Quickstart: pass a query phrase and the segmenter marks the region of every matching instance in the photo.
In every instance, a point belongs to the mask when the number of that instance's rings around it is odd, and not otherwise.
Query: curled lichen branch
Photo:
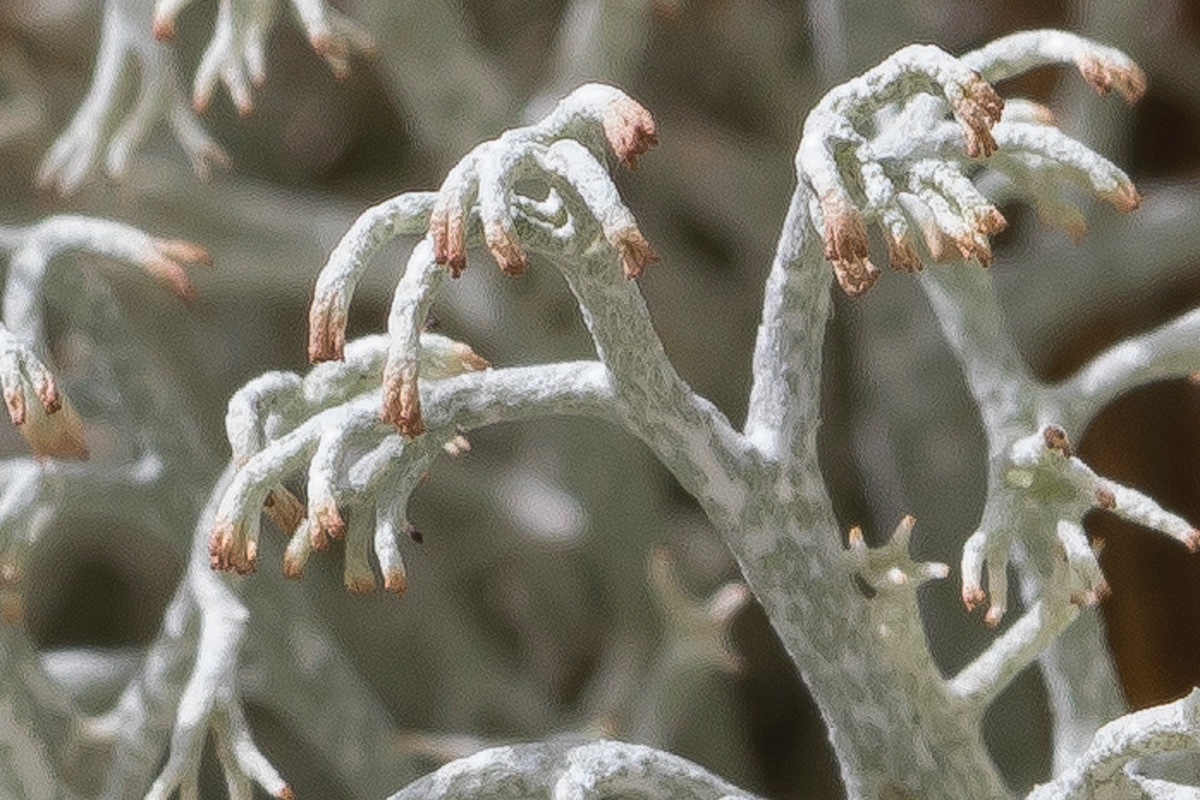
[[[391,345],[384,374],[383,417],[409,438],[424,432],[419,393],[419,338],[431,303],[441,284],[440,265],[457,278],[466,266],[468,233],[477,231],[504,273],[517,276],[527,269],[528,257],[518,230],[523,226],[574,233],[578,221],[565,212],[563,194],[573,198],[571,205],[595,221],[629,278],[635,278],[657,258],[619,195],[603,163],[607,151],[628,166],[657,141],[655,123],[647,111],[618,89],[591,83],[574,91],[538,124],[508,131],[495,140],[479,145],[452,169],[429,206],[429,195],[402,195],[365,213],[338,244],[318,279],[310,314],[309,355],[314,362],[341,358],[349,303],[358,279],[381,242],[419,227],[428,219],[428,238],[415,249],[394,294],[388,325]],[[521,188],[533,181],[541,190]]]
[[[503,796],[519,800],[600,800],[605,797],[632,796],[686,800],[753,800],[753,796],[706,771],[703,767],[676,756],[641,745],[610,741],[597,741],[582,743],[556,742],[493,748],[450,763],[393,795],[389,800],[415,800],[433,797],[454,800]]]
[[[1132,101],[1145,85],[1135,65],[1118,52],[1069,35],[1038,31],[1009,37],[958,60],[929,45],[904,48],[861,77],[833,89],[809,114],[796,159],[797,173],[814,191],[809,217],[824,239],[826,256],[842,289],[853,297],[871,288],[881,272],[870,260],[867,223],[878,223],[887,243],[888,257],[894,269],[911,272],[921,270],[923,258],[976,260],[985,267],[993,260],[989,239],[1007,225],[997,209],[971,184],[972,160],[983,159],[1037,205],[1044,217],[1080,234],[1082,222],[1065,187],[1073,184],[1094,191],[1123,211],[1133,209],[1140,199],[1126,176],[1113,165],[1055,129],[1051,117],[1022,105],[1002,116],[1004,104],[988,83],[1052,61],[1076,60],[1087,79],[1101,89],[1116,88]],[[948,110],[958,125],[945,121]]]
[[[111,177],[123,177],[133,155],[154,125],[165,119],[198,175],[206,176],[213,165],[225,165],[229,160],[220,146],[210,138],[185,102],[180,80],[169,50],[153,38],[147,0],[106,0],[100,41],[92,83],[73,120],[48,151],[37,172],[37,184],[64,194],[73,194],[96,169],[103,156],[104,167]],[[139,82],[134,104],[118,125],[113,124],[123,98],[122,83],[135,67]]]
[[[581,363],[508,370],[463,370],[459,343],[431,333],[424,334],[422,372],[431,379],[421,385],[428,407],[429,436],[411,442],[380,422],[377,412],[386,341],[383,337],[369,337],[346,346],[346,361],[316,365],[304,379],[287,373],[267,373],[240,390],[231,402],[226,424],[239,467],[222,496],[208,540],[210,564],[215,569],[249,572],[256,568],[260,514],[291,498],[281,482],[301,471],[307,471],[307,511],[293,516],[283,568],[288,577],[300,577],[311,553],[324,550],[332,539],[347,539],[346,585],[354,591],[371,591],[376,584],[365,553],[374,548],[386,590],[403,595],[408,578],[396,540],[411,530],[406,517],[408,500],[444,442],[455,442],[465,430],[494,422],[557,412],[609,416],[612,390],[597,363]]]
[[[262,87],[266,81],[266,39],[274,25],[280,8],[277,0],[220,0],[212,37],[202,56],[194,78],[192,102],[198,112],[206,112],[218,79],[225,85],[239,113],[245,115],[253,111],[252,87]],[[313,48],[327,63],[338,79],[349,75],[351,58],[356,53],[372,55],[376,47],[371,36],[348,17],[329,7],[324,0],[291,0],[291,5]],[[175,16],[193,0],[156,0],[153,17],[153,33],[158,40],[174,40],[176,33]]]
[[[1089,544],[1080,523],[1084,515],[1092,509],[1107,511],[1172,537],[1194,550],[1200,537],[1190,523],[1163,509],[1148,496],[1098,475],[1075,455],[1064,428],[1049,424],[1040,431],[1015,441],[996,468],[1004,484],[990,499],[981,528],[964,544],[962,560],[962,598],[968,610],[979,606],[991,595],[985,621],[994,627],[1007,609],[1007,569],[1017,525],[1026,528],[1018,532],[1034,560],[1040,559],[1044,573],[1057,575],[1049,584],[1074,605],[1092,605],[1109,592],[1094,548]],[[984,593],[982,577],[986,561],[989,591]]]
[[[81,459],[89,455],[82,421],[46,363],[50,348],[44,325],[46,303],[53,298],[56,278],[51,266],[60,256],[70,253],[92,253],[141,268],[186,302],[195,297],[195,291],[186,274],[185,266],[210,263],[205,250],[188,242],[157,239],[131,227],[109,221],[72,216],[55,216],[29,227],[0,230],[0,250],[9,252],[9,268],[5,276],[0,329],[0,382],[9,416],[38,457]]]
[[[1100,728],[1089,747],[1075,764],[1048,784],[1037,787],[1028,795],[1028,800],[1073,800],[1096,797],[1170,797],[1194,795],[1196,789],[1142,778],[1134,771],[1140,759],[1162,754],[1194,751],[1200,738],[1200,690],[1194,690],[1185,697],[1174,702],[1127,714]],[[1143,792],[1145,788],[1159,791]]]

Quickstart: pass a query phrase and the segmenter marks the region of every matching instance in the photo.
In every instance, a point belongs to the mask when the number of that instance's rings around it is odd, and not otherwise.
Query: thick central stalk
[[[815,430],[819,417],[820,354],[829,307],[829,275],[816,248],[800,246],[778,258],[768,285],[767,312],[762,331],[771,339],[756,352],[756,407],[752,408],[753,439],[735,433],[721,413],[689,388],[670,365],[655,334],[642,297],[633,284],[615,277],[616,258],[599,248],[566,273],[602,359],[611,372],[624,423],[651,448],[688,491],[697,498],[726,541],[821,709],[851,797],[991,798],[1007,796],[982,745],[975,720],[925,701],[939,692],[934,685],[910,695],[869,620],[865,597],[858,591],[844,555],[835,519],[816,461]],[[763,443],[787,444],[778,460]],[[804,199],[793,200],[793,223]]]

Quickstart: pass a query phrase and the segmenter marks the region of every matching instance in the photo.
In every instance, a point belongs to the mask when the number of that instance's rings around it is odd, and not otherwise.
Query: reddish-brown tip
[[[19,427],[25,424],[27,417],[27,409],[23,387],[19,384],[15,386],[6,386],[3,391],[4,399],[12,424]]]
[[[331,540],[340,540],[344,538],[346,527],[335,502],[331,500],[326,500],[318,506],[314,514],[315,523],[320,535]]]
[[[510,276],[521,276],[528,270],[528,258],[521,246],[515,232],[500,221],[492,220],[485,225],[485,240],[489,249],[503,273]]]
[[[174,19],[160,18],[155,18],[152,24],[152,29],[155,39],[162,42],[173,42],[176,36],[176,31]]]
[[[618,252],[622,265],[624,274],[627,279],[634,280],[639,278],[648,266],[659,261],[660,257],[642,234],[638,228],[634,227],[622,231],[614,237],[614,244]]]
[[[631,170],[637,168],[637,159],[658,143],[656,123],[648,110],[630,98],[623,96],[609,104],[605,111],[602,123],[605,135],[619,161]]]
[[[344,583],[348,591],[353,594],[362,595],[369,594],[375,591],[376,587],[376,583],[373,575],[357,575],[345,578]]]
[[[839,286],[849,297],[857,297],[869,290],[880,276],[881,272],[869,259],[869,247],[864,219],[847,197],[828,195],[820,199],[824,220],[824,234],[825,256],[831,263]]]
[[[986,600],[986,595],[982,588],[977,586],[964,586],[961,595],[962,601],[967,611],[972,612]]]
[[[1116,190],[1102,194],[1102,198],[1111,204],[1119,211],[1126,213],[1130,212],[1138,208],[1142,201],[1142,197],[1132,183],[1122,183]]]
[[[1100,95],[1105,96],[1115,89],[1127,103],[1132,104],[1137,102],[1145,93],[1148,83],[1145,73],[1135,64],[1119,64],[1103,60],[1095,56],[1088,56],[1077,64],[1083,77]]]
[[[907,236],[903,237],[888,236],[886,241],[890,266],[893,270],[911,273],[921,272],[923,265],[915,247],[912,242]]]
[[[1055,451],[1067,458],[1073,457],[1073,449],[1066,432],[1061,426],[1055,425],[1048,425],[1043,430],[1043,440],[1046,448]]]
[[[407,577],[404,571],[400,570],[392,570],[384,574],[384,587],[386,591],[395,594],[399,597],[403,597],[407,590],[408,586]]]
[[[963,94],[953,105],[954,114],[966,130],[967,153],[971,158],[988,157],[995,152],[997,146],[990,129],[1000,120],[1005,102],[982,77],[977,74],[963,89]]]
[[[445,266],[453,278],[459,278],[466,267],[465,233],[463,216],[461,210],[451,207],[439,199],[431,214],[429,230],[433,240],[435,262]]]
[[[345,334],[347,321],[345,312],[332,296],[323,295],[314,298],[309,312],[309,331],[308,354],[310,362],[314,364],[329,361],[344,361]]]
[[[1187,536],[1185,540],[1185,544],[1191,553],[1195,553],[1200,552],[1200,530],[1193,529]]]
[[[381,419],[393,425],[405,438],[414,438],[423,434],[425,429],[421,409],[416,366],[405,366],[384,377],[384,401]]]
[[[986,626],[993,629],[997,627],[1001,621],[1004,615],[1004,609],[997,606],[993,606],[989,608],[984,617],[984,622]]]

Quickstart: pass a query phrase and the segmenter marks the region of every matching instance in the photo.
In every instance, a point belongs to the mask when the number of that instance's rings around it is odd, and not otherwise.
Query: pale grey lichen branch
[[[946,196],[941,218],[967,252],[986,257],[986,238],[998,216],[962,178],[933,168],[906,170],[900,160],[892,178],[878,161],[844,179],[833,149],[865,143],[866,132],[854,128],[913,89],[942,91],[966,130],[970,153],[984,156],[994,148],[989,130],[999,117],[1000,101],[979,78],[940,51],[912,47],[846,89],[836,90],[809,120],[796,162],[802,183],[792,204],[770,282],[755,364],[755,384],[745,436],[734,432],[717,412],[682,383],[664,356],[640,295],[611,268],[615,260],[627,256],[612,231],[636,230],[587,144],[553,143],[543,151],[537,127],[511,132],[479,148],[450,173],[431,214],[432,262],[444,262],[454,275],[464,267],[470,216],[477,200],[486,242],[505,272],[519,273],[527,267],[526,248],[540,250],[560,267],[577,299],[617,394],[622,422],[651,446],[718,524],[824,709],[850,794],[879,795],[905,785],[931,792],[934,781],[948,797],[1002,792],[971,721],[939,701],[943,692],[918,625],[884,641],[868,618],[850,577],[856,568],[843,557],[812,445],[819,412],[820,343],[828,308],[827,282],[812,277],[819,264],[810,227],[816,219],[848,288],[866,288],[866,239],[848,186],[869,180],[881,208],[893,200],[895,181],[919,180],[928,201]],[[425,243],[418,245],[397,291],[390,322],[392,379],[386,388],[399,402],[384,413],[407,437],[421,434],[415,368],[417,335],[438,280]],[[513,190],[530,151],[555,180],[577,239],[539,241],[545,218],[517,240]],[[569,112],[601,91],[588,87],[559,106]],[[915,668],[896,667],[889,654],[910,647]],[[925,709],[925,723],[913,725],[912,702]],[[883,716],[869,719],[854,711],[866,705]],[[971,215],[971,224],[959,228],[955,210]],[[643,131],[649,115],[634,114]]]
[[[195,660],[178,701],[168,759],[146,795],[147,800],[165,800],[178,790],[182,796],[194,795],[197,791],[201,753],[210,730],[215,737],[217,757],[224,772],[231,798],[252,798],[251,782],[256,783],[272,796],[289,800],[294,794],[252,740],[242,708],[236,666],[250,612],[227,584],[228,578],[208,569],[204,535],[212,526],[216,505],[235,468],[231,465],[217,485],[209,505],[201,514],[185,579],[186,589],[199,616],[199,632],[194,651]]]
[[[1036,380],[1017,351],[988,280],[970,271],[935,271],[920,279],[948,342],[960,358],[969,389],[978,403],[988,441],[989,489],[979,530],[968,540],[963,552],[963,598],[969,608],[982,603],[985,565],[990,603],[985,620],[996,625],[1007,607],[1007,566],[1014,556],[1026,591],[1027,614],[957,678],[957,692],[991,695],[1042,649],[1040,661],[1054,690],[1050,695],[1056,718],[1056,751],[1068,759],[1119,701],[1108,659],[1089,660],[1105,667],[1087,678],[1065,651],[1061,638],[1078,614],[1073,607],[1093,604],[1108,591],[1099,564],[1078,522],[1092,507],[1112,511],[1194,546],[1193,527],[1137,491],[1096,475],[1074,455],[1066,431],[1080,432],[1106,402],[1143,381],[1188,374],[1188,317],[1102,354],[1072,378],[1052,388]],[[1123,211],[1134,207],[1141,199],[1120,169],[1050,127],[1034,112],[1018,120],[1002,119],[993,130],[1000,149],[986,165],[1004,178],[1009,200],[1029,195],[1045,220],[1065,226],[1077,238],[1085,228],[1073,194],[1091,190]],[[1132,101],[1144,90],[1144,78],[1128,58],[1071,36],[1037,32],[1014,36],[965,59],[995,76],[1013,74],[997,61],[1005,52],[1025,65],[1074,60],[1097,89],[1116,88]],[[1071,648],[1103,649],[1093,617],[1073,627]],[[948,136],[939,148],[950,153],[955,136]]]
[[[1074,374],[1053,388],[1054,401],[1062,407],[1063,424],[1073,429],[1080,429],[1114,399],[1135,387],[1163,380],[1187,377],[1200,371],[1200,354],[1194,344],[1200,325],[1200,312],[1192,311],[1147,333],[1124,340],[1095,356]]]
[[[201,58],[194,78],[192,104],[202,114],[208,107],[218,79],[225,85],[238,112],[245,116],[253,111],[252,87],[261,87],[266,81],[266,38],[270,33],[279,12],[279,0],[219,0],[213,35]],[[333,9],[323,0],[290,0],[290,4],[312,47],[328,64],[338,78],[349,75],[351,58],[356,54],[372,54],[375,48],[372,38],[350,18]],[[193,0],[155,0],[153,11],[153,35],[160,40],[173,40],[176,34],[175,17]]]
[[[1122,52],[1065,31],[1044,29],[1020,32],[1000,38],[979,49],[963,55],[962,60],[966,65],[980,73],[985,80],[995,83],[1048,64],[1074,64],[1085,79],[1102,95],[1116,89],[1129,103],[1138,100],[1146,89],[1146,77],[1138,65]]]
[[[63,382],[78,402],[83,420],[104,430],[87,464],[11,459],[0,467],[0,609],[6,627],[22,624],[27,561],[45,534],[63,521],[102,517],[121,530],[150,532],[170,550],[182,547],[181,532],[194,525],[198,484],[209,479],[211,465],[178,399],[132,332],[99,274],[111,266],[68,269],[65,254],[99,254],[119,268],[129,264],[152,273],[185,298],[193,296],[182,267],[205,259],[195,245],[156,239],[121,224],[75,217],[57,217],[25,228],[0,228],[0,249],[11,256],[4,296],[5,379],[19,378],[18,388],[25,392],[26,428],[44,396],[49,399],[48,378],[33,360],[50,367],[45,355],[52,350],[43,330],[44,305],[53,306],[68,326],[71,347],[52,349],[68,356]],[[55,686],[42,701],[48,715],[62,719],[50,729],[70,732],[57,755],[69,761],[71,752],[105,753],[107,778],[104,796],[115,798],[143,793],[157,768],[199,645],[201,606],[185,581],[165,617],[164,629],[111,713],[85,718]],[[364,756],[357,761],[379,767],[391,729],[382,712],[362,713],[373,706],[344,663],[321,665],[334,678],[342,708],[351,709],[360,732],[342,738]],[[213,725],[224,738],[221,758],[239,774],[259,775],[266,786],[274,787],[247,741],[241,710],[224,700],[214,707]],[[42,668],[32,647],[6,649],[5,664],[20,669],[22,688],[43,681]],[[329,732],[328,712],[310,702],[294,719],[312,742]],[[292,610],[292,629],[323,642],[311,615],[299,608]],[[237,649],[237,625],[216,624],[216,638]],[[259,609],[281,605],[277,596],[255,590],[250,597]],[[350,784],[366,785],[347,761],[342,777]],[[28,645],[22,631],[9,627],[4,637]],[[268,706],[281,710],[292,701],[270,695]],[[201,563],[207,580],[222,580]],[[213,603],[214,610],[232,607],[231,603]],[[38,724],[29,731],[39,735],[45,726]],[[72,764],[54,765],[69,774]],[[185,768],[179,781],[192,781]],[[50,419],[65,417],[61,407]],[[238,660],[219,665],[225,671]],[[227,685],[207,680],[205,686]]]
[[[754,796],[713,775],[697,765],[677,756],[640,745],[611,741],[598,741],[586,743],[556,742],[493,748],[451,763],[391,796],[390,800],[422,800],[435,797],[447,800],[470,800],[501,796],[515,800],[595,800],[633,796],[656,800],[754,800]]]
[[[165,614],[162,631],[148,651],[139,670],[110,712],[82,720],[78,728],[82,743],[112,748],[112,763],[102,797],[116,799],[145,791],[152,777],[149,797],[168,797],[177,789],[184,798],[194,793],[200,756],[210,731],[216,736],[217,753],[233,797],[249,797],[249,783],[260,785],[273,796],[290,797],[287,786],[250,737],[242,707],[247,691],[238,673],[248,648],[288,653],[305,643],[311,650],[308,663],[291,672],[314,672],[298,677],[287,671],[274,671],[270,681],[249,691],[251,699],[287,713],[308,743],[332,749],[336,771],[344,784],[365,790],[385,775],[392,756],[390,720],[374,707],[374,698],[342,660],[313,654],[333,652],[327,635],[301,602],[269,583],[243,587],[209,568],[206,544],[216,504],[228,483],[232,465],[218,484],[198,525],[186,574]],[[288,608],[288,625],[268,627],[246,641],[248,620],[272,613],[285,604]],[[169,740],[171,750],[164,765],[161,756]],[[364,767],[381,774],[363,776]]]
[[[347,397],[347,389],[367,383],[378,385],[385,340],[375,336],[348,350],[348,360],[317,366],[305,381],[285,373],[273,373],[257,379],[236,394],[227,414],[227,426],[239,469],[221,503],[209,545],[213,568],[250,572],[256,568],[260,511],[266,502],[271,508],[291,497],[279,483],[305,463],[310,461],[307,526],[313,545],[322,550],[329,540],[344,536],[344,524],[336,506],[335,487],[347,466],[341,439],[374,433],[384,427],[378,417],[378,389]],[[437,334],[425,333],[422,367],[430,379],[442,379],[485,367],[485,363],[468,348]],[[285,530],[292,535],[303,515],[297,513]],[[298,576],[302,562],[289,571]],[[275,416],[283,408],[287,414]]]
[[[435,193],[405,193],[377,205],[362,213],[331,253],[326,265],[319,274],[310,311],[309,330],[309,359],[315,363],[340,359],[345,343],[346,316],[358,281],[380,247],[400,235],[423,233],[428,227],[430,214],[436,198]]]
[[[783,323],[826,318],[826,299],[804,294],[788,267],[813,259],[815,232],[823,230],[827,254],[844,289],[853,294],[867,289],[878,275],[869,262],[864,222],[873,218],[882,225],[894,267],[919,269],[921,258],[907,237],[910,229],[921,231],[919,242],[935,261],[948,255],[991,260],[986,237],[1004,225],[995,208],[964,181],[978,169],[963,157],[984,155],[986,140],[978,130],[946,124],[944,100],[923,95],[891,109],[887,91],[873,98],[868,87],[851,83],[843,91],[858,95],[874,118],[874,129],[852,118],[809,116],[805,137],[818,133],[813,143],[801,145],[796,164],[801,177],[768,284],[766,306],[755,358],[755,381],[746,433],[767,454],[811,451],[819,404],[797,376],[819,371],[820,326],[809,321],[808,332],[794,338],[782,334]],[[1005,604],[1005,567],[1014,538],[1036,529],[1047,533],[1032,554],[1046,579],[1059,575],[1071,590],[1057,594],[1058,611],[1040,607],[962,676],[952,693],[978,698],[977,713],[1014,674],[1060,635],[1076,613],[1069,601],[1091,602],[1103,592],[1099,569],[1076,522],[1088,507],[1112,507],[1118,488],[1078,466],[1071,509],[1043,510],[996,483],[990,492],[982,526],[990,539],[975,537],[964,553],[964,596],[977,603],[977,578],[986,550],[993,594],[989,621],[997,622]],[[971,270],[943,270],[922,277],[945,333],[959,356],[986,426],[994,480],[1007,473],[1008,448],[1018,439],[1047,431],[1055,421],[1052,411],[1037,410],[1033,382],[1006,332],[995,300],[976,301],[975,288],[986,280]],[[1026,106],[1008,121],[996,113],[998,103],[979,88],[979,105],[966,119],[988,123],[998,151],[986,162],[1038,202],[1057,210],[1068,204],[1061,187],[1066,182],[1098,193],[1124,211],[1140,199],[1121,170],[1047,126],[1047,117]],[[1141,84],[1129,60],[1072,38],[1071,42],[1096,60],[1111,83],[1135,97]],[[1037,33],[994,51],[986,68],[1001,71],[1000,60],[1025,59],[1008,71],[1058,58],[1053,48],[1032,60],[1025,53],[1039,48]],[[1054,699],[1065,729],[1071,728],[1069,716],[1086,716],[1094,706],[1082,702],[1072,711],[1070,694]],[[1179,539],[1178,522],[1152,504],[1135,513],[1143,520],[1157,520]],[[806,393],[806,412],[794,410],[790,400]],[[1019,180],[1044,169],[1045,181]],[[874,79],[882,87],[901,80],[894,76]],[[1043,498],[1052,499],[1052,485],[1042,484]],[[1079,485],[1092,489],[1080,503]]]
[[[1187,696],[1176,701],[1125,715],[1100,728],[1079,761],[1050,783],[1036,788],[1028,796],[1029,800],[1082,800],[1086,798],[1194,797],[1196,789],[1164,781],[1145,778],[1136,773],[1139,760],[1161,754],[1195,751],[1200,741],[1200,690],[1193,689]]]
[[[213,165],[224,165],[229,160],[220,146],[206,133],[186,102],[170,50],[154,39],[151,29],[151,0],[107,0],[104,6],[100,42],[91,87],[70,124],[52,146],[38,169],[37,183],[65,195],[74,193],[103,161],[104,170],[115,179],[125,175],[132,156],[155,124],[165,119],[198,175],[205,176]],[[140,81],[133,106],[118,125],[116,119],[122,100],[121,86],[132,66]]]
[[[332,390],[328,407],[302,402],[312,377],[272,376],[248,388],[241,404],[253,419],[231,426],[231,442],[244,462],[218,506],[209,552],[214,567],[246,571],[254,567],[259,516],[284,479],[307,467],[309,509],[292,534],[284,569],[295,575],[330,538],[347,537],[346,582],[354,590],[374,587],[366,556],[374,511],[376,551],[390,588],[401,592],[406,579],[395,537],[406,528],[405,504],[441,447],[477,424],[555,413],[582,413],[611,420],[647,443],[717,525],[822,710],[850,796],[984,797],[1007,794],[982,744],[980,721],[987,706],[1017,673],[1041,655],[1104,590],[1103,576],[1078,520],[1091,507],[1115,509],[1124,497],[1129,515],[1182,539],[1178,520],[1140,494],[1099,477],[1075,457],[1057,415],[1062,405],[1034,381],[1015,350],[987,281],[969,267],[933,272],[921,279],[952,348],[959,356],[988,434],[989,494],[981,527],[964,548],[964,600],[982,603],[985,564],[991,601],[987,621],[997,624],[1006,607],[1006,566],[1015,553],[1030,592],[1025,615],[960,674],[945,680],[935,669],[916,604],[916,585],[947,570],[915,561],[908,552],[912,521],[906,518],[887,545],[871,550],[856,533],[845,551],[816,454],[823,335],[830,307],[828,271],[815,244],[819,236],[843,291],[860,295],[879,277],[870,259],[867,222],[881,226],[894,267],[917,272],[926,257],[992,261],[990,237],[1006,224],[991,200],[972,183],[983,165],[1066,221],[1071,201],[1056,184],[1070,182],[1128,211],[1140,199],[1126,176],[1106,160],[1055,130],[1034,107],[1003,117],[1003,102],[972,64],[925,45],[906,49],[826,96],[808,119],[796,159],[798,181],[768,281],[746,428],[741,433],[679,377],[664,353],[633,281],[654,257],[605,169],[609,150],[629,164],[656,140],[654,123],[646,111],[617,90],[592,84],[570,95],[541,123],[508,132],[477,147],[451,171],[434,199],[402,196],[360,220],[330,258],[314,296],[309,352],[313,360],[341,360],[350,391]],[[459,375],[437,375],[427,365],[426,315],[435,296],[463,271],[470,243],[486,244],[503,271],[514,276],[543,260],[558,268],[575,294],[600,358],[596,363],[492,370],[459,349]],[[384,358],[377,339],[352,356],[344,332],[350,293],[379,242],[423,223],[427,212],[429,233],[414,249],[393,297]],[[1136,89],[1127,60],[1078,40],[1044,42],[1036,34],[977,57],[988,73],[1001,76],[1082,51],[1111,85]],[[545,793],[547,761],[512,770],[503,755],[485,790]],[[602,783],[604,763],[562,791],[590,791]],[[1060,723],[1077,739],[1082,731],[1068,707],[1055,697]],[[443,779],[473,781],[470,760],[447,767]]]

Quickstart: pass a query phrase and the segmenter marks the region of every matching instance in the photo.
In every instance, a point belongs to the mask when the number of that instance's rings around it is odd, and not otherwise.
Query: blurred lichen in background
[[[299,797],[384,797],[445,762],[496,744],[610,737],[673,751],[764,797],[837,797],[843,790],[824,726],[787,656],[700,506],[643,444],[611,424],[561,416],[482,428],[447,444],[402,519],[404,598],[342,590],[367,554],[310,558],[298,583],[280,574],[288,540],[264,523],[256,575],[236,580],[241,596],[225,604],[226,578],[209,570],[203,506],[230,455],[224,424],[230,396],[265,373],[297,375],[240,396],[283,421],[296,409],[270,407],[271,387],[334,392],[307,363],[305,331],[317,273],[361,211],[401,192],[436,190],[458,160],[509,128],[539,122],[580,83],[617,85],[653,112],[661,145],[633,171],[613,170],[621,197],[662,260],[638,280],[664,348],[682,377],[739,428],[746,416],[765,278],[794,183],[793,158],[805,117],[827,91],[914,41],[960,54],[1020,28],[1058,27],[1122,49],[1144,68],[1149,88],[1137,106],[1098,101],[1071,69],[1043,69],[996,87],[1044,103],[1063,130],[1127,171],[1144,199],[1131,216],[1085,202],[1068,218],[1001,201],[1008,229],[995,238],[991,282],[1033,386],[1064,379],[1111,344],[1159,325],[1197,304],[1200,194],[1200,7],[1182,1],[1015,3],[716,0],[198,2],[9,0],[0,5],[0,215],[5,234],[5,322],[41,315],[33,353],[5,344],[4,369],[29,377],[27,413],[38,414],[38,358],[49,365],[82,420],[91,459],[83,464],[40,464],[15,434],[5,431],[0,523],[0,794],[17,797],[136,796],[190,780],[192,766],[164,754],[201,752],[208,725],[180,743],[173,701],[208,662],[218,704],[200,776],[202,796],[221,795],[220,761],[280,792],[279,774]],[[962,609],[957,565],[964,540],[983,524],[989,444],[965,375],[916,281],[893,275],[863,298],[836,298],[827,341],[820,457],[841,531],[861,524],[873,544],[911,512],[917,561],[955,564],[955,576],[920,589],[925,632],[941,673],[958,674],[996,635]],[[1098,606],[1130,709],[1180,698],[1200,673],[1197,564],[1165,537],[1149,537],[1107,513],[1084,520],[1112,592]],[[434,301],[435,336],[469,342],[480,359],[509,368],[595,356],[569,287],[549,268],[509,280],[472,252],[473,268]],[[1195,454],[1200,443],[1197,387],[1179,378],[1116,398],[1068,445],[1098,473],[1140,490],[1188,520],[1200,520]],[[1046,683],[1029,668],[988,711],[983,734],[1009,788],[1021,793],[1055,773]],[[382,244],[348,311],[348,338],[384,329],[392,290],[415,239]],[[228,650],[206,649],[200,597],[243,627],[234,696],[222,689]],[[312,500],[313,483],[291,478],[274,493],[272,520],[284,517],[292,494]],[[122,266],[140,266],[192,300],[186,308]],[[238,758],[247,733],[274,769]],[[187,570],[194,542],[203,548],[203,570]],[[1004,624],[1024,609],[1014,589]],[[212,271],[179,270],[204,260],[211,253]]]

